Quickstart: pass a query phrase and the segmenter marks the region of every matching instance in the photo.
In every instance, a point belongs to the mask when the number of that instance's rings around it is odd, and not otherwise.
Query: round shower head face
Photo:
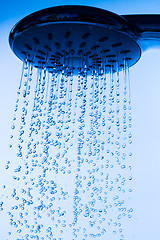
[[[69,6],[67,7],[57,7],[43,10],[30,15],[19,22],[10,34],[10,45],[14,53],[23,61],[27,60],[33,63],[34,66],[40,68],[47,68],[50,72],[67,70],[69,73],[71,69],[75,71],[78,69],[94,69],[98,70],[102,68],[109,72],[110,67],[114,71],[121,70],[126,62],[129,68],[139,60],[141,53],[140,49],[136,42],[130,37],[131,33],[126,21],[121,17],[106,11],[95,8],[78,6]],[[96,19],[92,17],[96,15]]]

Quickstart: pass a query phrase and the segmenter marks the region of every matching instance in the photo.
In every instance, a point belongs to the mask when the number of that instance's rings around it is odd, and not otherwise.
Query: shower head
[[[94,69],[98,70],[102,68],[107,71],[112,68],[113,71],[121,70],[127,62],[127,67],[130,67],[138,61],[141,55],[141,49],[140,42],[143,42],[144,38],[139,29],[146,31],[145,30],[144,25],[145,21],[149,22],[148,18],[139,17],[126,15],[122,16],[117,15],[108,11],[97,8],[84,6],[59,6],[38,11],[24,18],[16,24],[16,25],[11,31],[9,37],[9,41],[11,48],[18,58],[24,61],[26,60],[33,63],[35,67],[44,69],[47,68],[50,72],[74,69]],[[139,20],[143,18],[143,23]]]
[[[15,54],[23,61],[26,59],[34,64],[35,67],[43,68],[45,67],[51,71],[54,69],[62,70],[64,68],[86,68],[90,69],[94,67],[96,69],[103,66],[108,67],[112,66],[115,71],[117,67],[117,61],[119,69],[124,66],[124,59],[128,60],[128,65],[129,67],[136,63],[139,59],[141,54],[141,51],[137,43],[132,39],[133,33],[127,21],[122,17],[108,11],[92,7],[76,6],[61,6],[46,9],[39,11],[28,16],[21,20],[12,30],[9,37],[10,46]]]

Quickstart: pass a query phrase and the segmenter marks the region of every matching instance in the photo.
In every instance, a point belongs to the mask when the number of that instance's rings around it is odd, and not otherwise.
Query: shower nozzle
[[[141,53],[140,47],[133,38],[134,34],[126,19],[108,11],[92,7],[78,6],[60,6],[46,9],[39,11],[28,16],[23,19],[14,27],[10,33],[9,39],[10,45],[14,53],[23,61],[27,60],[33,63],[35,67],[46,68],[53,72],[54,69],[63,70],[63,68],[85,68],[89,69],[93,68],[98,69],[105,66],[106,70],[111,67],[116,71],[117,69],[117,62],[119,69],[123,68],[126,60],[129,67],[135,64],[139,60]]]
[[[115,72],[117,69],[121,70],[127,62],[127,66],[130,67],[138,61],[141,55],[141,49],[145,48],[145,33],[151,33],[150,38],[153,33],[153,25],[149,25],[148,14],[145,18],[143,15],[130,15],[120,16],[105,10],[97,8],[84,6],[59,6],[42,10],[34,13],[24,18],[16,24],[16,25],[11,31],[9,37],[9,42],[13,51],[22,61],[26,60],[32,62],[35,67],[42,68],[46,68],[51,72],[56,70],[61,71],[64,69],[86,68],[87,69],[100,69],[101,67],[107,69],[112,68]],[[154,22],[156,19],[150,16],[149,18]],[[147,26],[151,26],[149,30]],[[158,38],[160,34],[155,36]],[[156,29],[157,32],[159,24]]]

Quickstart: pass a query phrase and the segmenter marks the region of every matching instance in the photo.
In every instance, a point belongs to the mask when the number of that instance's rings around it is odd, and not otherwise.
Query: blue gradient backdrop
[[[131,231],[134,240],[156,240],[160,239],[160,222],[159,218],[160,214],[160,72],[160,49],[152,49],[143,53],[140,61],[130,70],[131,80],[131,85],[133,112],[133,131],[134,141],[132,146],[134,155],[133,159],[134,173],[134,192],[133,196],[134,210],[134,217]],[[61,1],[43,0],[25,1],[15,0],[13,1],[5,1],[1,2],[0,13],[0,152],[0,193],[3,194],[3,184],[7,178],[6,174],[3,169],[6,161],[8,160],[12,161],[8,148],[9,143],[10,127],[16,99],[16,93],[21,73],[21,63],[11,51],[8,42],[8,35],[10,30],[14,24],[26,15],[43,8],[59,5],[71,4],[75,4],[75,1]],[[123,0],[112,0],[104,1],[88,0],[86,1],[77,1],[76,4],[94,6],[106,9],[114,12],[118,14],[151,13],[160,13],[160,0],[154,0],[150,1],[138,0],[131,1]],[[9,224],[7,221],[7,208],[0,215],[0,240],[7,240],[6,234],[9,229]]]

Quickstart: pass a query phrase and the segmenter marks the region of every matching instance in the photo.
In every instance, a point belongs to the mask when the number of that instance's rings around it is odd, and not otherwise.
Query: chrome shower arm
[[[133,39],[137,41],[137,42],[140,46],[142,50],[147,50],[145,49],[156,47],[160,47],[160,14],[143,14],[139,15],[122,15],[128,22],[134,33]]]

